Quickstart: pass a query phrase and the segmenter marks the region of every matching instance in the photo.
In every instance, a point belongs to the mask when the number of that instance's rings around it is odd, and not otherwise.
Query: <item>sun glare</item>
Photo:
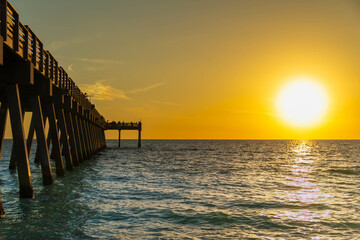
[[[328,102],[328,98],[326,93],[322,86],[315,81],[310,79],[304,78],[298,78],[292,80],[282,88],[278,96],[277,100],[277,104],[278,110],[282,118],[289,123],[295,126],[301,127],[305,127],[312,126],[318,124],[322,120],[327,109]]]

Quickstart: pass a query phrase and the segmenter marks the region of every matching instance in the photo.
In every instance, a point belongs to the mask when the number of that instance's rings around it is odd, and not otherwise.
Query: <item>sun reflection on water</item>
[[[285,209],[277,213],[274,217],[278,219],[284,219],[299,222],[317,222],[321,219],[328,218],[330,217],[330,211],[325,211],[317,210],[314,206],[328,200],[330,196],[322,192],[321,187],[317,181],[314,171],[318,160],[313,153],[315,143],[310,141],[295,142],[297,143],[292,146],[292,156],[287,166],[288,170],[281,183],[286,187],[283,193],[283,196],[280,197],[283,202],[296,205],[296,210],[292,209]]]
[[[321,195],[321,191],[317,184],[315,179],[309,175],[312,173],[314,166],[314,161],[313,156],[311,153],[313,149],[310,142],[302,141],[292,149],[295,155],[292,160],[292,164],[290,167],[291,174],[288,176],[286,176],[286,181],[283,183],[297,188],[299,189],[295,191],[287,191],[286,193],[290,202],[299,202],[307,204],[312,204],[318,200]],[[303,216],[299,216],[300,218]]]

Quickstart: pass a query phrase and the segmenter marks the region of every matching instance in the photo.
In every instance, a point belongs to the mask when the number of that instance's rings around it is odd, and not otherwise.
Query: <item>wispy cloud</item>
[[[84,39],[72,39],[74,40],[69,40],[55,41],[50,44],[49,48],[51,51],[55,51],[62,48],[70,45],[79,44],[84,42]]]
[[[99,64],[108,64],[117,65],[124,64],[124,62],[122,61],[112,59],[108,59],[90,58],[86,58],[84,57],[80,58],[76,57],[58,56],[59,58],[63,58],[70,59],[76,61],[84,62],[88,63]]]
[[[163,85],[163,83],[158,83],[142,88],[135,89],[127,91],[120,89],[115,88],[110,85],[105,84],[106,80],[101,80],[91,84],[80,84],[79,87],[82,91],[92,97],[92,99],[97,100],[111,101],[112,100],[119,99],[131,100],[133,99],[128,96],[141,92],[145,92],[155,88],[159,86]]]
[[[146,92],[152,89],[160,86],[164,84],[165,83],[155,83],[155,84],[142,88],[134,89],[129,91],[130,94],[135,94],[141,92]]]
[[[104,70],[104,66],[86,66],[84,69],[87,71],[97,71]]]
[[[90,96],[92,96],[92,99],[97,100],[105,100],[109,101],[117,99],[122,99],[129,100],[132,98],[129,98],[123,90],[115,88],[109,85],[105,85],[104,82],[106,81],[98,81],[92,84],[83,84],[79,85],[79,88],[83,91],[81,92],[85,92]]]
[[[172,102],[162,101],[157,100],[153,100],[152,102],[158,104],[164,105],[175,106],[180,106],[181,104],[176,103]]]
[[[68,71],[72,71],[73,69],[73,64],[70,64],[67,68]]]
[[[107,59],[103,59],[87,58],[74,58],[72,59],[76,60],[89,63],[102,64],[123,64],[123,62],[122,61]]]

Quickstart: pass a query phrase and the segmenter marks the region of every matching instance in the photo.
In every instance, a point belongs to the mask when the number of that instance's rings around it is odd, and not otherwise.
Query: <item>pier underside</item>
[[[10,117],[10,126],[13,136],[13,143],[9,169],[17,170],[19,182],[20,197],[33,199],[34,195],[29,164],[29,158],[35,133],[37,140],[36,155],[35,160],[41,166],[43,185],[49,185],[54,183],[53,170],[50,163],[52,159],[55,163],[55,170],[56,176],[61,177],[65,176],[66,170],[70,170],[82,163],[101,150],[106,147],[105,132],[108,123],[86,96],[58,63],[49,51],[44,50],[43,45],[31,28],[21,23],[17,12],[7,0],[0,0],[0,158],[4,140],[7,118]],[[31,115],[31,121],[29,129],[24,129],[24,117],[27,113]],[[0,197],[0,218],[5,215]]]

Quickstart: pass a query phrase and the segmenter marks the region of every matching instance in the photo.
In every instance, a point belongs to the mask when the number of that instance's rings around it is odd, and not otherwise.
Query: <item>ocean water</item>
[[[55,177],[55,185],[43,187],[40,166],[31,163],[31,169],[35,195],[35,199],[19,199],[17,174],[8,169],[12,141],[6,141],[0,167],[0,191],[7,218],[0,220],[0,239],[360,239],[360,141],[217,141],[144,140],[142,149],[136,149],[136,141],[122,141],[123,148],[118,149],[116,141],[108,140],[106,149],[70,172],[63,178]],[[32,151],[31,162],[35,154]]]

